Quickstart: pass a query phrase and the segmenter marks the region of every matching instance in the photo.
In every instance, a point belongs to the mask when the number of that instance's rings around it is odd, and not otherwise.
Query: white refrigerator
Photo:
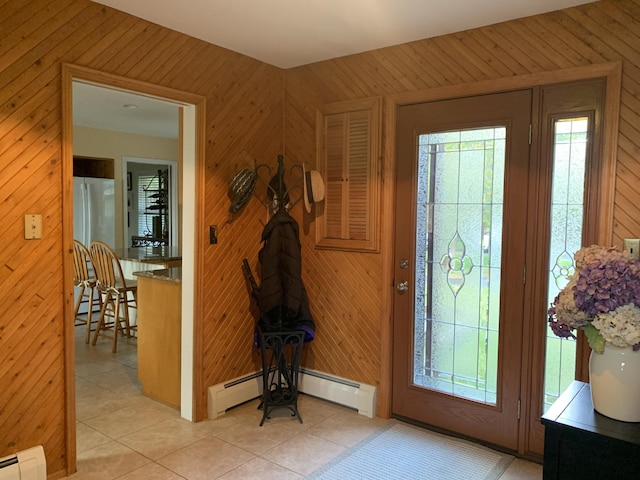
[[[73,193],[74,201],[74,238],[89,248],[92,241],[102,241],[108,244],[111,248],[115,248],[115,188],[113,179],[108,179],[88,177],[74,177]],[[80,307],[79,313],[87,313],[87,304],[83,303]],[[75,286],[74,291],[76,301],[80,292],[80,288]]]
[[[92,241],[102,241],[108,244],[111,248],[115,248],[115,187],[113,179],[108,179],[88,177],[74,177],[74,238],[83,243],[88,249]]]

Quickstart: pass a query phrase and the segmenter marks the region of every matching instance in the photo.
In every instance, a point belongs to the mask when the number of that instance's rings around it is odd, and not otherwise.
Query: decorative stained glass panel
[[[568,281],[569,277],[574,273],[575,267],[573,255],[582,245],[582,238],[588,123],[588,117],[561,119],[554,123],[552,190],[550,220],[550,248],[548,286],[548,306]],[[548,326],[547,328],[543,408],[545,412],[574,379],[575,372],[576,342],[556,337]]]
[[[504,169],[505,159],[506,126],[427,134],[419,136],[418,153],[419,178],[417,199],[416,284],[414,339],[414,384],[484,403],[495,404],[497,397],[497,378],[499,310]]]

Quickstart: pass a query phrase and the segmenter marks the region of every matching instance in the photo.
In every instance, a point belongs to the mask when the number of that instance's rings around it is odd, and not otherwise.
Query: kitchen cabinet
[[[144,395],[179,409],[181,393],[181,268],[169,268],[171,269],[141,271],[133,273],[137,277],[138,335],[138,379],[142,386],[142,391]]]

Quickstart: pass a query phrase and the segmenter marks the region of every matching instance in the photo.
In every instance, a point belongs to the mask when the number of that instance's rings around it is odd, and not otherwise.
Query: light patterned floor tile
[[[307,475],[332,460],[337,456],[345,451],[346,447],[316,436],[301,433],[296,436],[261,455],[265,459],[282,466],[301,475]]]
[[[130,395],[117,394],[97,385],[93,385],[93,388],[84,387],[81,394],[76,395],[76,416],[79,421],[86,421],[104,415],[109,414],[129,406],[136,400]]]
[[[109,370],[101,373],[90,380],[102,387],[116,393],[127,394],[139,394],[142,385],[138,382],[137,375],[137,370],[131,367],[122,364],[118,364],[115,368]]]
[[[388,421],[383,419],[371,419],[353,412],[343,412],[332,416],[309,429],[307,433],[321,437],[346,447],[352,447],[368,436],[386,425]]]
[[[113,440],[92,428],[80,422],[76,423],[76,449],[78,453],[103,445],[112,441]]]
[[[254,458],[254,455],[240,448],[214,437],[207,437],[178,451],[157,460],[159,464],[189,480],[211,480],[216,479]]]
[[[167,420],[155,425],[118,439],[123,444],[153,460],[159,459],[193,443],[209,435],[210,430],[206,422],[192,423],[183,419],[180,418]]]
[[[283,467],[268,461],[261,458],[255,458],[222,476],[219,480],[298,480],[304,477]]]
[[[118,478],[118,480],[183,480],[185,478],[156,463],[151,463]]]
[[[297,480],[323,466],[385,424],[386,420],[367,418],[350,409],[301,393],[298,404],[302,425],[285,409],[273,411],[272,418],[259,427],[262,411],[258,410],[259,398],[227,411],[217,418],[194,424],[180,418],[178,410],[154,401],[140,394],[140,386],[136,379],[137,357],[135,339],[125,339],[119,343],[118,352],[113,355],[110,342],[102,339],[97,346],[85,345],[83,334],[76,329],[76,360],[77,473],[68,478],[75,480],[211,480],[219,478],[225,480]],[[528,461],[515,459],[500,480],[541,480],[542,466]]]
[[[77,459],[77,472],[68,478],[75,480],[112,480],[135,470],[150,463],[150,460],[136,452],[115,441],[111,442],[89,450],[78,452]]]
[[[92,418],[84,422],[89,426],[102,433],[114,439],[117,439],[131,434],[173,418],[177,418],[178,414],[169,412],[163,408],[134,405],[116,411],[111,413]]]
[[[304,423],[310,426],[314,425],[339,413],[342,413],[348,410],[347,408],[309,395],[301,394],[298,400],[298,407]]]

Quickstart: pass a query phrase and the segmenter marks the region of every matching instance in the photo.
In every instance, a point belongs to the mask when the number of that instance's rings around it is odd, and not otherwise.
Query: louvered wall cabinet
[[[317,111],[317,165],[325,184],[325,200],[316,207],[316,248],[371,252],[379,252],[379,238],[378,219],[380,192],[379,171],[380,159],[381,103],[380,97],[324,105]]]

